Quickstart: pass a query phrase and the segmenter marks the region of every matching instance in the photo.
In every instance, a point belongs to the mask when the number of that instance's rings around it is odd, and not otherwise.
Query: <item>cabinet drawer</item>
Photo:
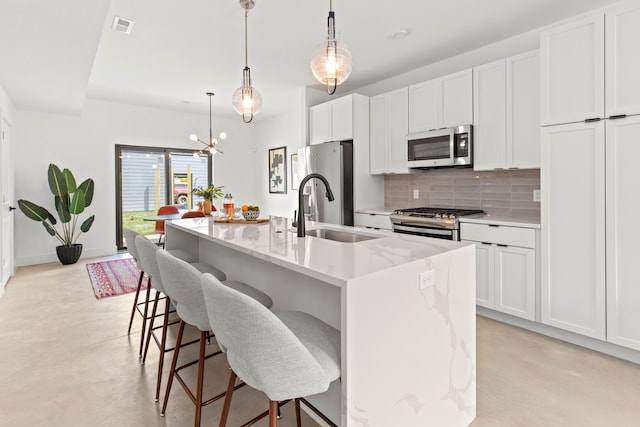
[[[461,223],[460,235],[461,239],[474,241],[499,244],[529,248],[535,248],[535,230],[530,228],[524,228],[508,226],[487,225],[483,224]]]
[[[354,225],[362,227],[375,228],[391,230],[392,228],[390,219],[388,215],[380,214],[354,213]]]

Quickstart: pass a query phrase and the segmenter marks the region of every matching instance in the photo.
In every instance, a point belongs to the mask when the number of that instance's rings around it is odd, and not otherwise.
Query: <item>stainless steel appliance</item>
[[[341,225],[353,225],[353,150],[352,141],[337,141],[303,147],[298,150],[298,165],[299,176],[303,177],[313,173],[317,173],[325,177],[330,184],[335,200],[329,202],[325,196],[326,191],[323,183],[318,180],[310,180],[303,190],[303,194],[304,214],[306,219]]]
[[[410,168],[425,169],[423,168],[454,166],[472,166],[473,162],[473,144],[472,125],[467,125],[430,131],[426,132],[411,134],[407,136],[408,155],[407,160],[407,166]]]
[[[395,232],[457,241],[460,240],[459,235],[459,217],[470,215],[484,214],[483,210],[469,209],[421,207],[415,208],[395,210],[390,216],[392,227]]]

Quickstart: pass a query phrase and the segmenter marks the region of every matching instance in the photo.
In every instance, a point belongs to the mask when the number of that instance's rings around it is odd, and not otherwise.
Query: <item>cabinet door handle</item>
[[[493,244],[489,242],[481,242],[481,244],[486,245],[492,246],[491,245]]]
[[[597,122],[601,120],[600,118],[588,118],[590,119],[585,119],[584,122],[587,123],[593,122]]]
[[[508,245],[502,244],[497,244],[497,246],[502,247],[508,247]]]
[[[500,227],[499,225],[495,224],[488,224],[489,227]]]
[[[626,114],[621,114],[619,115],[613,115],[609,117],[610,120],[621,119],[626,117]]]

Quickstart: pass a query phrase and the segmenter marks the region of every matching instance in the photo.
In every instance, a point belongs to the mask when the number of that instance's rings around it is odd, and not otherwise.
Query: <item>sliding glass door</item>
[[[155,238],[155,221],[144,221],[145,217],[155,215],[161,206],[175,205],[181,212],[197,208],[197,201],[192,196],[191,191],[193,187],[209,185],[212,174],[212,164],[211,157],[194,158],[192,151],[153,147],[122,146],[116,145],[116,243],[119,250],[126,248],[123,233],[123,228],[130,228],[153,239]]]

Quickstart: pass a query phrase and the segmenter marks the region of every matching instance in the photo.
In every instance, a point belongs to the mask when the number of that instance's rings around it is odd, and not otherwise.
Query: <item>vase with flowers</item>
[[[212,184],[207,187],[199,186],[192,189],[192,194],[204,198],[203,207],[203,211],[205,215],[210,215],[212,210],[216,210],[212,205],[212,201],[218,198],[223,196],[222,190],[223,186],[216,186]]]

